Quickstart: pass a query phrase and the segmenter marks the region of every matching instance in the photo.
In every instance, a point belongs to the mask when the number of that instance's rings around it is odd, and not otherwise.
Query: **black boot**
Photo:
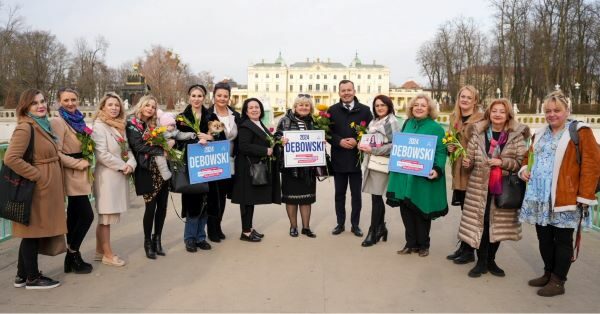
[[[468,244],[464,242],[460,243],[463,247],[461,254],[456,258],[452,261],[456,264],[464,264],[469,263],[475,261],[474,253],[474,249]]]
[[[210,241],[216,243],[221,242],[221,241],[217,228],[217,218],[209,215],[207,221],[207,235]]]
[[[475,267],[470,270],[468,274],[469,277],[476,278],[488,272],[487,262],[488,254],[488,243],[486,242],[482,242],[481,244],[480,242],[480,247],[477,251],[477,255],[478,259],[476,264]]]
[[[488,269],[491,274],[499,277],[503,277],[505,276],[505,272],[495,263],[496,252],[498,251],[500,243],[496,242],[497,243],[490,243],[489,246],[487,265]]]
[[[372,226],[371,226],[365,239],[362,243],[361,246],[366,247],[372,246],[372,245],[376,244],[377,240],[376,231],[374,227]]]
[[[145,239],[144,242],[144,247],[146,255],[147,258],[152,259],[156,259],[156,253],[154,250],[151,239]]]
[[[465,243],[461,241],[459,246],[456,251],[446,257],[449,260],[453,260],[457,258],[462,254]]]
[[[159,235],[154,234],[152,237],[152,242],[153,248],[156,254],[161,256],[165,256],[166,255],[163,249],[161,242],[161,236]]]
[[[80,252],[76,251],[77,252],[71,252],[67,251],[64,264],[64,269],[65,273],[73,272],[77,274],[86,274],[91,273],[93,268],[91,264],[84,262],[81,257]]]
[[[382,238],[384,242],[387,242],[388,233],[388,229],[386,227],[385,221],[378,226],[377,231],[376,238],[376,242],[379,242]]]

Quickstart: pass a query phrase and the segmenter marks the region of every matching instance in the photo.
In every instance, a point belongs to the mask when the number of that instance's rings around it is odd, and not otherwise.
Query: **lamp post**
[[[576,91],[576,95],[577,105],[579,105],[581,101],[580,98],[580,90],[581,84],[577,82],[574,84]]]

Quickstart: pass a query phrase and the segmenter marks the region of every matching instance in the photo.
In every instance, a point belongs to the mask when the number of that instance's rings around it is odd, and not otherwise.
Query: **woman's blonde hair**
[[[518,122],[515,119],[515,114],[513,108],[508,100],[504,98],[500,99],[496,99],[492,100],[490,104],[484,113],[484,119],[491,124],[491,119],[490,121],[492,107],[495,105],[500,104],[504,107],[507,117],[505,124],[505,128],[509,131],[514,131]]]
[[[292,109],[293,114],[294,113],[296,113],[296,107],[300,104],[305,104],[305,103],[309,104],[310,108],[310,110],[309,114],[312,114],[314,110],[314,105],[312,99],[313,98],[305,97],[297,97],[294,101]]]
[[[461,110],[459,105],[461,93],[466,90],[470,91],[473,95],[474,99],[474,111],[472,111],[477,113],[480,100],[480,95],[478,90],[472,85],[465,85],[457,93],[455,105],[453,111],[451,115],[452,116],[454,121],[456,121],[461,120],[462,116]]]
[[[566,97],[562,91],[558,90],[559,91],[554,91],[547,95],[543,102],[542,109],[543,110],[545,110],[546,106],[551,102],[555,102],[562,105],[568,113],[569,112],[571,111],[570,104],[570,102],[567,97]]]
[[[148,127],[153,127],[153,128],[157,126],[157,120],[158,102],[157,98],[151,95],[145,95],[141,97],[136,105],[133,109],[133,113],[136,117],[141,119],[141,112],[144,107],[151,101],[154,101],[156,105],[155,112],[153,116],[149,119],[147,123]]]
[[[118,102],[120,107],[119,115],[115,118],[120,119],[124,119],[125,113],[124,111],[123,102],[121,98],[117,93],[113,92],[107,92],[100,100],[98,107],[93,117],[94,121],[96,119],[100,111],[102,111],[107,101],[111,98],[117,99]]]
[[[409,119],[414,118],[414,116],[412,112],[412,108],[416,105],[416,101],[420,99],[422,99],[426,100],[429,109],[428,112],[428,116],[432,118],[432,119],[436,119],[437,118],[439,113],[431,98],[426,94],[422,93],[420,93],[415,96],[415,97],[411,99],[406,109],[407,118]]]

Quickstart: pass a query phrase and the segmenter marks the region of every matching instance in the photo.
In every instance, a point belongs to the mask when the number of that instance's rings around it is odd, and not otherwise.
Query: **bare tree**
[[[184,99],[186,88],[190,77],[190,73],[187,65],[183,63],[178,55],[162,46],[156,45],[146,52],[146,56],[141,65],[141,72],[144,76],[152,94],[157,97],[161,104],[166,105],[167,109],[174,109],[174,104]]]

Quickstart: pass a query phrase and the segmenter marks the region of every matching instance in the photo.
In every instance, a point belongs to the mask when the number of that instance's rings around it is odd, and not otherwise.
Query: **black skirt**
[[[316,200],[316,179],[314,176],[304,177],[298,177],[289,172],[284,171],[282,174],[281,186],[282,192],[282,202],[287,204],[306,205],[314,203]]]

